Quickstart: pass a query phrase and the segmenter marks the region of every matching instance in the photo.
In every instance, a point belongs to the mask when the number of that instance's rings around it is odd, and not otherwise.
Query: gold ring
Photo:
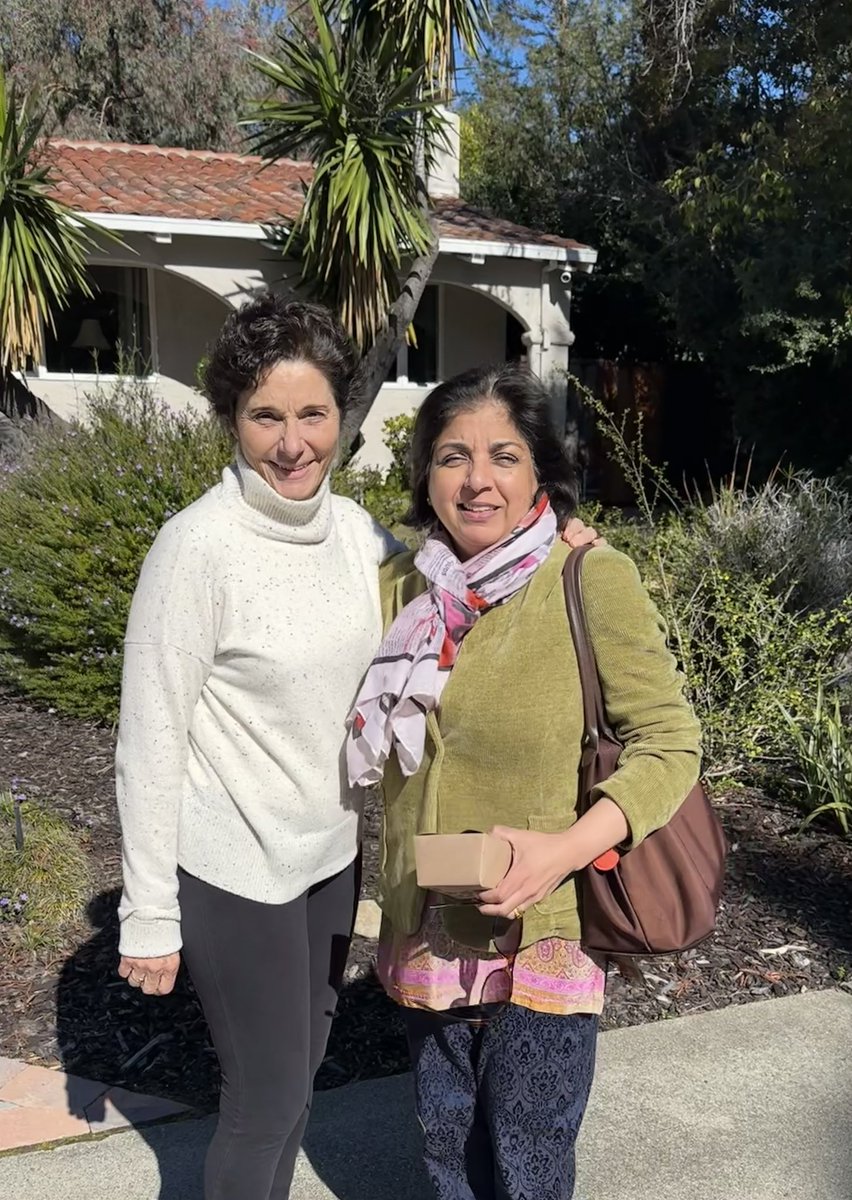
[[[515,920],[520,920],[523,916],[524,909],[517,907],[513,910],[512,917]]]

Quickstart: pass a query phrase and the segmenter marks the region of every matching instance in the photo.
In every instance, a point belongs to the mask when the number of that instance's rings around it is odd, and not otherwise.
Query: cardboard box
[[[420,887],[464,899],[475,898],[481,890],[495,887],[505,876],[511,863],[512,851],[509,843],[488,833],[469,832],[460,834],[434,834],[416,835],[414,839],[417,882]]]

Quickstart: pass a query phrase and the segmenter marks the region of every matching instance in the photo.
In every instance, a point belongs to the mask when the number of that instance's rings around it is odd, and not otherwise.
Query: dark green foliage
[[[852,452],[852,342],[850,254],[852,243],[852,92],[848,85],[852,16],[849,5],[782,0],[769,4],[720,0],[682,6],[693,22],[682,44],[673,44],[661,16],[672,8],[636,0],[578,0],[573,4],[496,0],[497,30],[492,53],[477,67],[464,130],[463,186],[468,198],[510,218],[587,242],[599,249],[599,267],[575,287],[573,319],[578,357],[700,365],[728,418],[731,438],[745,446],[764,475],[780,461],[828,475],[838,470]]]
[[[7,683],[63,711],[75,715],[113,720],[117,715],[122,643],[129,605],[143,559],[160,525],[213,484],[230,454],[230,445],[217,423],[165,411],[143,383],[122,381],[111,394],[90,397],[89,423],[66,430],[48,427],[36,431],[20,462],[6,464],[0,483],[0,673]]]
[[[384,427],[384,440],[392,456],[392,464],[385,473],[375,468],[361,468],[350,466],[341,469],[334,475],[333,488],[335,492],[348,496],[364,506],[380,522],[404,540],[411,540],[411,532],[402,528],[402,522],[410,504],[410,493],[408,483],[408,459],[413,423],[413,416],[403,415],[386,420]]]

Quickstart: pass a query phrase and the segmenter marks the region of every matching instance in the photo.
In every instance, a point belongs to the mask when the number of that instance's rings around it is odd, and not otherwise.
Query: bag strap
[[[583,747],[596,749],[599,741],[600,729],[598,718],[601,705],[599,701],[600,688],[594,656],[590,643],[581,586],[583,560],[590,547],[584,546],[572,551],[566,560],[562,574],[566,608],[578,664],[582,694],[584,717]]]
[[[583,699],[584,723],[583,756],[596,753],[602,735],[608,740],[616,740],[606,715],[595,656],[588,628],[582,592],[582,572],[584,557],[593,548],[587,545],[572,551],[566,560],[562,574],[566,608],[577,658]]]
[[[618,745],[618,740],[607,718],[596,660],[585,613],[582,589],[582,570],[584,557],[592,547],[587,545],[573,550],[566,560],[562,574],[566,608],[577,659],[583,700],[584,728],[581,756],[581,779],[585,780],[587,770],[593,766],[602,737]],[[637,982],[645,983],[643,973],[630,960],[618,955],[608,955],[605,961],[616,963],[625,977]],[[591,864],[603,871],[610,871],[619,862],[620,852],[603,854]],[[578,800],[578,815],[583,816],[590,804],[589,788],[580,786]]]

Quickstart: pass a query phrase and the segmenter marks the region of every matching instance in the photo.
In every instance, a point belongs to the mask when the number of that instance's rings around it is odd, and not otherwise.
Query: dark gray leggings
[[[220,1116],[205,1164],[205,1200],[287,1200],[298,1150],[307,1123],[314,1077],[323,1058],[347,956],[357,900],[360,871],[357,862],[287,904],[264,904],[216,888],[180,870],[179,874],[184,958],[203,1008],[221,1066]]]

